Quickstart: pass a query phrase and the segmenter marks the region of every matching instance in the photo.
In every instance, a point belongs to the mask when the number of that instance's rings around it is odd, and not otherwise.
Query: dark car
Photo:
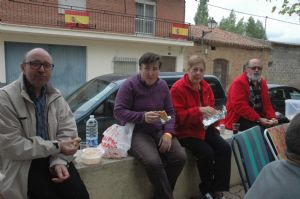
[[[296,88],[290,86],[273,84],[268,84],[269,93],[271,102],[276,112],[279,112],[284,115],[285,113],[285,100],[290,99],[296,99],[300,100],[300,90]]]
[[[0,82],[0,88],[5,86],[7,84]]]
[[[74,114],[78,129],[79,136],[84,139],[85,137],[85,128],[86,122],[89,118],[89,115],[94,115],[98,122],[99,138],[101,138],[102,134],[108,127],[117,122],[113,115],[114,104],[117,92],[121,85],[131,74],[109,74],[97,77],[91,80],[86,83],[73,93],[66,99],[69,104],[71,109]],[[224,90],[219,81],[215,76],[209,75],[205,75],[204,78],[210,85],[214,93],[215,99],[215,107],[220,110],[226,102],[226,98]],[[161,72],[159,77],[167,82],[169,88],[179,79],[183,76],[183,73],[175,72]]]

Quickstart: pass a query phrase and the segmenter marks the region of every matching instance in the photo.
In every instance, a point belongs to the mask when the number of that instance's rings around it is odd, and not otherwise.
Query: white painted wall
[[[3,36],[0,32],[0,82],[5,83],[6,81],[6,77],[5,77],[6,75],[5,64],[5,60],[4,45]]]
[[[172,56],[176,56],[176,71],[183,71],[183,52],[186,47],[176,46],[170,46],[166,44],[145,43],[128,41],[112,41],[100,39],[90,39],[82,38],[64,37],[50,36],[22,34],[8,33],[4,33],[0,35],[0,60],[1,64],[0,69],[1,72],[0,77],[0,81],[5,82],[5,61],[4,42],[7,41],[15,42],[38,43],[81,46],[87,46],[87,80],[100,75],[114,72],[113,71],[113,56],[139,58],[143,53],[148,52],[152,52],[157,53],[163,56],[168,56],[168,52]]]

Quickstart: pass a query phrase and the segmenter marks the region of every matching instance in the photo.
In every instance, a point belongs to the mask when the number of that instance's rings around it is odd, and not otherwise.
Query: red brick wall
[[[169,20],[174,21],[184,22],[185,18],[185,0],[157,0],[156,3],[156,17],[160,19],[165,19]],[[126,14],[135,14],[135,0],[88,0],[87,2],[87,6],[88,8],[104,10],[110,11],[114,12],[125,13],[125,4],[124,4],[126,1]]]
[[[106,11],[122,13],[127,14],[135,14],[135,0],[87,0],[87,8],[101,10],[106,10]]]
[[[185,19],[185,0],[157,0],[157,18],[166,19],[179,22],[184,23]]]
[[[17,1],[2,0],[0,3],[0,18],[3,22],[10,23],[14,23],[26,25],[48,26],[53,27],[64,27],[64,15],[59,13],[58,14],[57,0],[15,0]],[[90,19],[90,26],[101,32],[106,32],[130,34],[135,34],[135,0],[86,0],[86,7],[89,13]],[[157,19],[155,23],[155,36],[162,37],[169,37],[172,26],[172,21],[184,22],[185,2],[184,0],[156,0],[156,15]]]

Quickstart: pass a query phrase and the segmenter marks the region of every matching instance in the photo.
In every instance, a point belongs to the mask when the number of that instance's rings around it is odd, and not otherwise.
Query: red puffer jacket
[[[276,118],[274,109],[273,108],[269,97],[268,88],[265,80],[263,78],[261,81],[261,93],[263,110],[263,114],[260,116],[253,108],[249,106],[249,101],[250,89],[248,79],[245,71],[243,74],[235,79],[231,85],[228,91],[226,107],[227,111],[227,115],[224,121],[226,129],[232,129],[232,123],[236,122],[241,118],[251,121],[257,121],[261,117],[268,118],[266,119]]]
[[[200,103],[200,95],[199,91],[193,88],[189,83],[188,74],[185,74],[184,77],[179,80],[172,86],[171,91],[171,95],[172,101],[176,115],[176,120],[175,127],[176,135],[179,139],[182,138],[192,137],[197,138],[204,140],[205,138],[205,132],[203,124],[203,114],[199,111]],[[201,107],[208,106],[214,107],[214,100],[215,102],[214,96],[212,90],[209,85],[204,79],[200,83],[202,90],[203,103]]]

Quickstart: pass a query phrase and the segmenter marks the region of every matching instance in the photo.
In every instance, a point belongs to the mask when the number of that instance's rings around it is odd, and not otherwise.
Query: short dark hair
[[[142,64],[148,65],[149,64],[154,64],[158,63],[160,69],[162,64],[160,55],[154,53],[148,52],[146,53],[145,53],[140,57],[139,62],[139,67],[140,69]]]
[[[292,119],[286,132],[286,139],[287,151],[288,153],[292,153],[300,157],[300,113],[299,113]]]

